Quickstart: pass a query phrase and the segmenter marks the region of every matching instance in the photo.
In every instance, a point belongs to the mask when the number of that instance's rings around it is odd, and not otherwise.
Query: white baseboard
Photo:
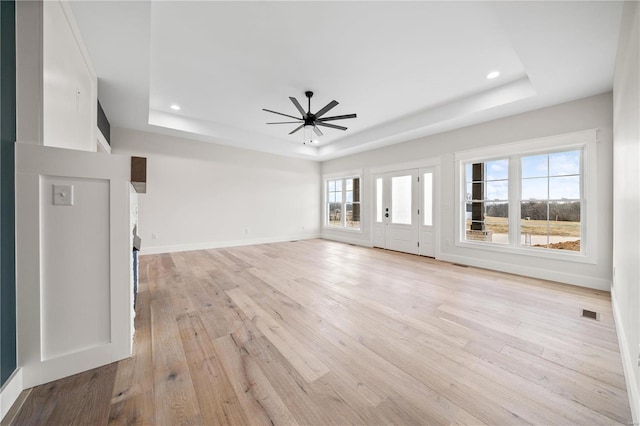
[[[449,262],[462,264],[487,269],[553,281],[594,289],[610,292],[611,286],[611,280],[596,278],[589,276],[579,275],[543,269],[488,260],[456,255],[445,253],[441,253],[437,259]]]
[[[147,247],[143,246],[140,251],[140,255],[159,254],[187,251],[211,249],[220,248],[273,243],[300,240],[321,238],[319,234],[303,234],[301,235],[295,235],[280,237],[274,237],[251,239],[224,241],[207,242],[165,246]]]
[[[638,383],[635,377],[634,371],[637,367],[629,349],[629,346],[625,331],[622,325],[622,319],[620,316],[617,300],[612,292],[612,305],[614,318],[622,360],[625,379],[627,386],[627,391],[631,410],[633,425],[640,425],[640,390],[638,387]]]
[[[0,391],[0,420],[2,420],[13,405],[22,391],[23,390],[22,369],[18,368],[7,381]]]

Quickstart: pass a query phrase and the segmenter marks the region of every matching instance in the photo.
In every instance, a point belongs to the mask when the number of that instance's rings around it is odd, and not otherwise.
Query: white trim
[[[597,263],[598,237],[599,232],[598,225],[599,222],[598,217],[599,195],[598,186],[598,172],[597,149],[596,142],[585,143],[582,153],[581,175],[582,183],[582,197],[584,204],[581,212],[582,216],[581,220],[582,224],[581,234],[584,256],[591,261],[590,263]],[[587,223],[590,225],[587,233]]]
[[[92,78],[97,79],[97,75],[90,58],[91,58],[82,36],[69,2],[66,0],[58,0],[73,36],[82,56],[87,68],[91,74]]]
[[[100,152],[105,152],[109,154],[111,154],[111,146],[110,146],[102,132],[98,129],[97,132],[97,151]]]
[[[495,261],[473,257],[443,253],[435,259],[461,264],[524,276],[552,281],[609,292],[611,287],[611,280],[604,279],[588,276],[574,274],[545,269]]]
[[[65,0],[57,0],[65,17],[70,30],[73,36],[77,46],[80,51],[83,61],[91,78],[91,92],[89,97],[93,101],[90,103],[91,113],[91,140],[97,140],[99,131],[97,125],[97,110],[98,88],[98,80],[96,72],[92,63],[91,58],[74,15],[69,1]]]
[[[324,222],[322,226],[322,231],[335,231],[352,233],[357,234],[361,234],[363,233],[362,226],[358,229],[353,228],[349,228],[341,226],[332,225],[328,225]]]
[[[432,157],[426,159],[408,162],[400,163],[374,168],[370,170],[371,175],[404,170],[413,169],[417,169],[431,167],[440,166],[441,162],[441,157]]]
[[[530,248],[522,246],[517,247],[509,244],[488,243],[469,241],[461,241],[457,239],[454,246],[471,249],[493,251],[525,256],[531,256],[571,262],[575,262],[589,264],[597,264],[597,261],[577,252],[573,252],[565,250],[559,250],[539,248]]]
[[[139,253],[140,255],[144,255],[168,253],[188,251],[211,249],[242,246],[274,243],[290,241],[314,239],[321,238],[320,234],[316,233],[312,234],[304,234],[292,235],[284,237],[271,237],[254,239],[238,240],[220,241],[196,243],[183,244],[167,246],[163,246],[147,247],[143,246]]]
[[[371,241],[362,239],[353,239],[340,235],[336,235],[322,234],[321,238],[327,240],[333,241],[360,246],[369,248],[373,248]]]
[[[617,299],[612,291],[612,308],[618,339],[624,374],[627,387],[627,391],[632,417],[632,421],[634,425],[640,424],[640,390],[634,374],[634,369],[636,369],[636,362],[629,351],[629,343],[626,336],[618,305]]]
[[[8,379],[0,390],[0,420],[2,420],[16,401],[23,389],[22,369],[18,368]]]
[[[322,177],[323,181],[341,178],[358,177],[362,177],[363,169],[352,169],[348,170],[339,172],[334,172],[325,174],[323,173]]]
[[[565,148],[573,146],[581,146],[589,142],[598,142],[597,133],[598,129],[591,129],[582,131],[552,136],[497,145],[469,150],[462,151],[453,153],[455,161],[464,161],[490,159],[491,158],[505,156],[505,153],[511,153],[526,154],[532,152],[538,152],[546,150],[553,150],[560,147]]]

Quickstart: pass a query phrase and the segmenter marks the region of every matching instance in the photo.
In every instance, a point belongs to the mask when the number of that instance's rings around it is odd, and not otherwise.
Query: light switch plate
[[[53,205],[69,206],[73,205],[73,185],[57,185],[53,184]]]

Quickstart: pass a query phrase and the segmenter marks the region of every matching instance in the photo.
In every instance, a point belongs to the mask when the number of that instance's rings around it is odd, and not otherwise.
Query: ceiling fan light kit
[[[290,115],[263,108],[264,111],[284,116],[296,120],[294,121],[270,122],[265,124],[299,124],[299,126],[292,130],[289,134],[295,133],[303,128],[303,143],[314,142],[313,136],[314,132],[318,136],[322,136],[323,132],[319,128],[319,126],[346,131],[347,127],[337,125],[326,122],[331,121],[344,119],[357,118],[356,114],[350,114],[328,117],[322,117],[331,109],[339,104],[335,99],[315,113],[311,113],[311,98],[313,95],[313,91],[306,91],[305,94],[308,100],[308,109],[306,113],[295,97],[288,97],[301,115],[300,118]]]

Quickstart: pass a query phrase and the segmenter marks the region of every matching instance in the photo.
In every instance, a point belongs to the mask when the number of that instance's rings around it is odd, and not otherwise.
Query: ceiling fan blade
[[[302,116],[306,118],[307,114],[299,103],[295,97],[288,97],[297,109],[302,115]]]
[[[329,121],[343,119],[357,118],[357,115],[355,114],[346,114],[348,115],[343,115],[337,116],[327,117],[319,119],[317,120],[322,122],[326,121]]]
[[[332,101],[320,110],[315,114],[316,118],[319,118],[331,109],[338,105],[338,102],[334,100]]]
[[[300,120],[298,121],[280,122],[269,122],[265,124],[298,124],[304,121]]]
[[[298,131],[304,127],[304,124],[301,124],[300,126],[296,128],[288,134],[290,135]]]
[[[315,132],[317,136],[323,136],[323,132],[315,125],[313,127],[313,131]]]
[[[340,126],[327,123],[319,122],[317,122],[316,125],[319,126],[323,126],[331,128],[339,129],[340,130],[347,130],[347,127]]]
[[[297,117],[282,113],[263,108],[263,112],[264,111],[280,115],[291,118],[298,120],[301,118]]]

